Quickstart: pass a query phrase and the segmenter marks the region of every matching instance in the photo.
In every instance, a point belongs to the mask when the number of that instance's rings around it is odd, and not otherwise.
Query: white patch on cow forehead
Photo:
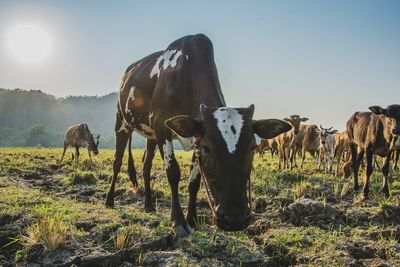
[[[175,49],[171,50],[167,50],[158,58],[156,63],[155,64],[150,73],[150,78],[157,74],[157,77],[159,77],[161,69],[167,69],[170,65],[173,69],[175,67],[179,58],[183,54],[181,50],[178,51]],[[162,66],[160,69],[160,63],[163,62]],[[186,60],[188,60],[188,58],[186,55]]]
[[[168,169],[170,167],[173,155],[173,145],[171,141],[167,140],[166,139],[164,146],[163,144],[164,160],[165,168]]]
[[[135,87],[131,87],[126,101],[125,106],[125,113],[127,114],[129,110],[129,101],[132,100],[133,102],[134,98],[134,93]]]
[[[239,140],[244,121],[242,116],[236,109],[232,108],[219,108],[213,113],[214,117],[217,121],[217,126],[222,136],[226,143],[228,151],[232,154],[235,152],[237,144]]]

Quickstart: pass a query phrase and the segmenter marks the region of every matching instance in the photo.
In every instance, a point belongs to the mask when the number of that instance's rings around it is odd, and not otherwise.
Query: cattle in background
[[[63,153],[60,161],[61,163],[63,159],[68,146],[74,147],[76,151],[76,161],[78,164],[79,158],[79,154],[80,156],[79,149],[81,147],[87,147],[90,160],[92,162],[91,152],[93,152],[96,156],[98,153],[98,147],[100,135],[96,137],[91,133],[86,123],[82,123],[84,124],[75,125],[68,128],[65,134],[64,147]]]
[[[308,120],[308,118],[302,118],[298,115],[292,115],[288,118],[283,119],[288,122],[292,125],[292,129],[288,132],[283,133],[277,137],[275,139],[278,145],[279,160],[278,165],[279,169],[281,169],[283,161],[283,168],[290,167],[291,170],[295,164],[294,160],[296,152],[296,144],[299,132],[300,123]],[[288,165],[290,161],[290,166]]]
[[[332,167],[333,161],[335,155],[334,146],[334,137],[333,135],[338,131],[336,130],[332,130],[332,127],[328,128],[323,128],[320,124],[319,138],[320,136],[320,148],[319,157],[318,170],[320,170],[320,168],[322,161],[324,162],[325,166],[324,170],[326,173],[330,173],[332,171]]]
[[[113,166],[113,177],[106,201],[108,207],[114,207],[114,194],[117,177],[119,173],[126,144],[133,131],[137,131],[147,138],[146,156],[144,162],[144,175],[146,196],[145,205],[152,205],[149,185],[151,164],[156,144],[163,159],[171,192],[172,204],[171,217],[174,223],[175,234],[180,237],[189,234],[196,221],[196,199],[202,177],[211,192],[209,202],[219,228],[231,231],[245,229],[252,218],[247,191],[247,187],[256,145],[254,133],[265,139],[272,138],[291,129],[290,125],[280,120],[253,120],[254,106],[252,105],[247,108],[227,108],[220,86],[211,42],[205,35],[199,34],[184,37],[170,44],[166,50],[154,53],[131,65],[127,70],[123,78],[118,98],[116,124],[116,151]],[[172,140],[178,137],[190,145],[190,140],[196,139],[197,152],[194,157],[199,164],[193,164],[189,180],[189,192],[188,211],[185,219],[180,205],[179,194],[180,169],[175,157]]]
[[[300,168],[304,167],[303,166],[306,155],[306,152],[310,153],[312,157],[315,157],[319,152],[320,143],[319,138],[318,127],[315,125],[309,125],[301,124],[299,130],[299,135],[297,139],[296,146],[296,150],[300,151],[300,155],[301,159],[300,164]]]
[[[272,159],[274,155],[278,150],[278,145],[275,139],[261,139],[260,143],[261,144],[257,145],[257,151],[259,154],[262,158],[265,150],[270,150]]]
[[[382,170],[384,178],[384,185],[382,190],[386,197],[389,197],[388,177],[389,173],[389,167],[391,159],[391,155],[394,148],[396,139],[400,134],[400,105],[389,105],[386,109],[379,106],[372,106],[368,108],[372,111],[370,112],[355,112],[348,121],[346,126],[348,135],[351,143],[352,167],[354,178],[354,189],[359,190],[358,177],[358,171],[360,163],[365,153],[367,162],[365,181],[363,191],[365,198],[368,198],[369,188],[369,180],[373,170],[373,155],[377,155],[381,157],[385,157],[385,161]]]
[[[337,161],[336,165],[335,176],[338,176],[340,173],[340,164],[343,160],[345,163],[349,161],[350,157],[350,141],[349,139],[346,131],[342,131],[344,132],[338,132],[334,134],[334,154]],[[348,173],[349,173],[347,169],[348,168],[348,164],[344,164],[343,171],[344,177],[349,177]]]

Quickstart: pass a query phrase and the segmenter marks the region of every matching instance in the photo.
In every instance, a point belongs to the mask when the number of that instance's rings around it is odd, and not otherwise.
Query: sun
[[[43,62],[48,55],[52,47],[52,41],[48,33],[41,27],[37,25],[31,24],[23,24],[10,29],[7,34],[7,44],[10,51],[17,59],[25,63],[36,63]]]

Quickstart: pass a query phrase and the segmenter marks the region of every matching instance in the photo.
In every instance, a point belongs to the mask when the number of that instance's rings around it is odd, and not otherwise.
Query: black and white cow
[[[213,210],[216,214],[217,227],[227,230],[241,230],[248,226],[251,216],[251,212],[248,205],[247,184],[251,169],[254,150],[256,146],[254,133],[265,139],[272,138],[291,129],[290,125],[280,120],[253,120],[254,106],[252,105],[247,108],[227,108],[220,87],[211,41],[203,34],[184,36],[170,44],[166,50],[154,53],[131,65],[127,70],[122,81],[117,108],[116,130],[116,152],[113,167],[114,174],[111,186],[107,195],[106,206],[114,207],[114,191],[126,144],[134,130],[147,138],[146,152],[143,167],[146,194],[145,203],[147,211],[152,209],[150,190],[150,174],[151,164],[157,144],[164,162],[172,197],[172,205],[171,216],[174,223],[174,229],[177,236],[183,236],[191,233],[191,226],[195,226],[196,214],[196,198],[200,183],[200,172],[204,174],[213,199]],[[175,158],[172,140],[177,139],[191,147],[195,136],[201,143],[199,154],[201,158],[200,168],[193,164],[189,186],[189,201],[186,219],[179,203],[178,186],[180,179],[180,168]]]

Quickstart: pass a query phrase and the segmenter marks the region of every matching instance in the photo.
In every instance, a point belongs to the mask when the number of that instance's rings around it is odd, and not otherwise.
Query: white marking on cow
[[[213,114],[217,121],[217,126],[222,136],[226,143],[229,153],[234,154],[238,142],[240,137],[242,126],[243,128],[243,117],[236,109],[232,108],[218,108]]]
[[[150,78],[154,78],[152,77],[157,74],[157,78],[159,77],[161,69],[162,68],[163,70],[167,69],[170,65],[173,69],[175,67],[179,58],[183,54],[181,50],[178,51],[175,49],[171,50],[168,50],[163,53],[157,60],[157,61],[152,69],[150,73]],[[163,61],[162,67],[160,68],[160,63]]]
[[[197,165],[198,164],[193,163],[192,167],[193,165],[193,167],[190,174],[189,178],[189,182],[192,182],[197,177],[199,173],[199,169]]]
[[[129,92],[125,105],[125,113],[128,113],[129,109],[129,101],[132,100],[133,102],[134,98],[134,93],[135,87],[132,86]]]
[[[135,131],[145,138],[150,139],[155,139],[155,133],[153,129],[149,126],[145,124],[140,124],[140,128],[142,129],[135,129]]]
[[[120,127],[117,131],[117,133],[121,132],[122,131],[126,133],[130,132],[129,131],[129,128],[128,130],[127,125],[124,120],[123,120]]]
[[[173,145],[171,141],[167,140],[166,139],[166,143],[163,145],[164,159],[165,168],[168,169],[170,167],[173,155]]]
[[[194,145],[194,141],[195,141],[193,137],[189,138],[183,138],[177,135],[174,137],[181,143],[183,150],[188,151],[193,149]]]

